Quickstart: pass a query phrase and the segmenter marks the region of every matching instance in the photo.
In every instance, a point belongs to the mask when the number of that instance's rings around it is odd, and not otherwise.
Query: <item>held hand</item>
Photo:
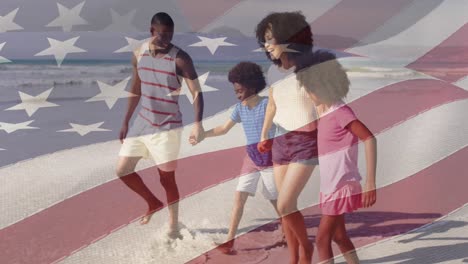
[[[364,191],[362,197],[362,204],[364,208],[366,208],[370,207],[375,204],[375,203],[377,199],[376,188],[375,184],[371,184],[367,183],[365,186]]]
[[[204,140],[205,136],[205,132],[203,126],[201,125],[197,125],[197,124],[193,126],[191,133],[189,137],[189,143],[193,146],[199,143]]]
[[[260,153],[265,153],[271,151],[272,147],[273,141],[272,139],[261,139],[261,141],[257,144],[257,148]]]
[[[120,141],[123,145],[123,142],[127,135],[128,131],[128,126],[127,124],[123,124],[119,134],[119,137]]]

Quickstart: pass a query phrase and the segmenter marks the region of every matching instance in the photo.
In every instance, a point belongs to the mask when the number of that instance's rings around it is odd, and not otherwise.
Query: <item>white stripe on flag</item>
[[[468,91],[468,76],[465,77],[459,80],[455,83],[454,84]]]
[[[346,50],[351,53],[371,57],[375,59],[383,59],[391,61],[397,59],[401,67],[405,66],[419,58],[446,39],[464,25],[468,20],[466,13],[468,9],[468,1],[446,0],[429,14],[406,30],[395,36],[377,43],[353,48]],[[451,20],[446,20],[448,16]]]

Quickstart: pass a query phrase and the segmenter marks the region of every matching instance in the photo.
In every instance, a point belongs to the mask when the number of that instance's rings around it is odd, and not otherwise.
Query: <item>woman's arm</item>
[[[260,142],[259,142],[257,147],[260,152],[267,152],[271,150],[271,147],[272,143],[270,139],[269,141],[269,132],[272,126],[274,116],[275,116],[276,111],[276,107],[273,96],[273,87],[271,87],[269,93],[269,100],[266,108],[265,117],[262,129]]]

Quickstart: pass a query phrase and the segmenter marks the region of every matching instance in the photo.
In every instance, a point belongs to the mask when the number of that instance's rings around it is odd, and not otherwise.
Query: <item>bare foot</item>
[[[142,225],[148,224],[153,214],[153,213],[148,212],[146,215],[141,218],[140,223]]]
[[[216,249],[223,253],[223,254],[230,255],[235,255],[236,253],[236,252],[233,247],[234,247],[234,240],[230,240],[230,241],[223,243],[216,243],[214,244],[218,247]]]
[[[163,207],[163,203],[158,200],[158,201],[151,205],[147,212],[140,220],[140,224],[143,225],[148,224],[151,218],[155,212],[159,210]]]
[[[167,234],[167,235],[169,238],[174,240],[177,239],[183,240],[183,236],[181,234],[179,229],[178,228],[176,229],[170,230]]]

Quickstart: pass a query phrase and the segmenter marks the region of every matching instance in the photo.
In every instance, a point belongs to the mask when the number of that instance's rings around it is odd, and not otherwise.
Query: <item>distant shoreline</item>
[[[63,61],[62,65],[75,65],[79,64],[84,65],[110,64],[130,64],[130,60],[118,59],[97,59],[93,60],[87,59],[67,59]],[[16,59],[9,59],[13,62],[4,63],[0,64],[0,66],[17,65],[55,65],[57,64],[56,60],[52,59],[43,60],[43,59],[32,60],[22,59],[14,60]],[[194,60],[194,64],[228,64],[237,63],[245,60]],[[271,62],[267,60],[248,60],[260,64],[270,64]]]

